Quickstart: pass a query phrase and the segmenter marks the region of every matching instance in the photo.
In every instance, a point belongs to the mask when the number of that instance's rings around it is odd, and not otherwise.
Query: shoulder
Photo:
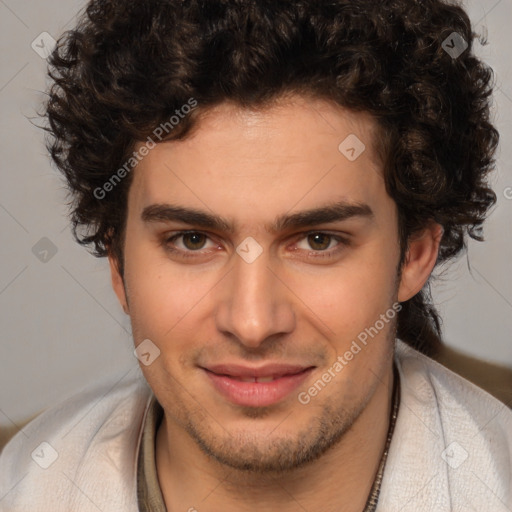
[[[454,419],[465,420],[465,428],[469,427],[468,422],[482,434],[487,427],[495,435],[499,435],[505,444],[510,443],[512,439],[512,411],[503,403],[478,386],[450,370],[441,364],[415,350],[398,340],[396,351],[396,359],[399,364],[403,381],[402,386],[406,386],[406,395],[411,400],[436,406],[438,413],[442,419],[446,419],[447,427],[457,428],[458,422],[452,425]]]
[[[400,376],[401,403],[384,477],[381,498],[383,510],[395,510],[394,505],[408,502],[412,509],[424,510],[449,511],[460,508],[472,510],[499,510],[503,504],[512,505],[512,410],[485,391],[436,362],[398,340],[395,358]]]
[[[136,510],[135,482],[137,453],[143,419],[152,394],[138,367],[134,367],[123,377],[103,385],[90,387],[86,390],[47,410],[30,423],[6,445],[0,455],[0,511],[38,510],[42,503],[55,511],[116,510]]]

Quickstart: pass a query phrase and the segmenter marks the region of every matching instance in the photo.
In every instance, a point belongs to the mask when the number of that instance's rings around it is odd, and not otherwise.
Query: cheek
[[[126,277],[127,289],[130,306],[130,313],[134,335],[136,340],[147,338],[154,340],[159,344],[164,343],[167,339],[172,338],[174,346],[183,337],[176,334],[198,327],[194,320],[194,310],[199,311],[200,304],[214,287],[216,282],[212,273],[191,271],[182,266],[172,264],[165,259],[164,253],[152,247],[141,244],[136,247],[130,247],[127,241]]]
[[[317,318],[318,327],[328,338],[339,337],[349,342],[366,328],[372,326],[390,308],[396,293],[396,265],[394,253],[386,255],[375,247],[368,247],[363,251],[359,251],[328,271],[310,276],[295,274],[290,286],[302,300],[306,307],[304,310],[312,319]]]

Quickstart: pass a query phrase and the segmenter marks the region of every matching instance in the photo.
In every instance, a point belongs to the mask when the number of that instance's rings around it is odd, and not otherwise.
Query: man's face
[[[349,113],[325,102],[299,99],[256,113],[225,104],[211,110],[187,139],[158,144],[138,165],[129,193],[126,235],[124,289],[114,280],[121,302],[127,301],[136,346],[148,338],[161,352],[149,366],[141,365],[145,376],[166,414],[167,429],[190,438],[205,452],[233,467],[261,470],[292,468],[319,456],[345,432],[382,393],[383,382],[389,384],[395,321],[389,312],[400,291],[397,270],[399,251],[396,205],[386,192],[380,164],[373,150],[372,121],[367,115]],[[308,225],[275,222],[297,214],[338,204],[343,203],[338,220],[310,219]],[[173,221],[167,206],[195,210],[221,219],[233,227],[204,225],[199,217]],[[361,333],[373,326],[372,335],[340,371],[332,368],[339,356],[344,356]],[[367,147],[354,161],[350,146],[337,148],[352,133]],[[331,368],[331,380],[313,392],[308,391]],[[375,323],[387,312],[388,322],[375,334]],[[258,374],[263,382],[241,382]]]

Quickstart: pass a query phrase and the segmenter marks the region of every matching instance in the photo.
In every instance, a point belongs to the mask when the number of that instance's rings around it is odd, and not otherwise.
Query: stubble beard
[[[314,408],[320,414],[312,419],[292,436],[279,435],[279,426],[265,437],[254,435],[245,431],[232,433],[224,432],[222,437],[216,436],[208,426],[208,421],[189,421],[183,426],[203,453],[222,465],[240,472],[263,475],[280,474],[301,468],[318,459],[341,440],[347,431],[351,428],[370,400],[373,392],[348,409],[335,404],[344,404],[343,399],[336,395],[320,409]],[[288,426],[293,424],[293,413],[282,422]]]

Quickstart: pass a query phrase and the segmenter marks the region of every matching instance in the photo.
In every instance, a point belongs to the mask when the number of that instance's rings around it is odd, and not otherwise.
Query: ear
[[[119,268],[117,258],[110,253],[109,253],[108,257],[111,275],[111,279],[112,287],[125,313],[129,314],[125,289],[123,279],[119,271]]]
[[[444,231],[441,225],[432,222],[429,226],[417,234],[411,236],[409,240],[409,245],[402,268],[400,283],[398,291],[398,301],[403,302],[408,300],[418,293],[423,287],[429,278],[437,260],[439,247]]]

